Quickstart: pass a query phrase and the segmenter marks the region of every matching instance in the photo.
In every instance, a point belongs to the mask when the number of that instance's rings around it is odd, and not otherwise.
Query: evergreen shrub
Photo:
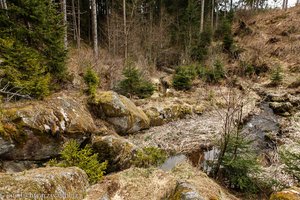
[[[135,95],[139,97],[140,98],[145,98],[150,97],[153,93],[155,88],[154,87],[152,83],[148,81],[143,78],[140,72],[137,68],[130,66],[126,66],[122,74],[126,77],[121,81],[120,81],[117,87],[117,91],[126,96]]]
[[[37,98],[42,98],[50,93],[51,87],[56,87],[59,82],[63,81],[66,75],[65,61],[66,55],[66,51],[64,45],[64,32],[63,19],[59,9],[58,4],[53,1],[47,0],[42,1],[38,0],[22,0],[18,1],[8,1],[8,9],[0,9],[0,51],[1,69],[2,69],[0,77],[5,85],[9,83],[11,91],[22,93]]]
[[[83,149],[80,149],[80,145],[74,140],[70,140],[69,142],[65,144],[64,148],[61,152],[61,159],[63,159],[59,162],[56,160],[50,160],[49,165],[51,166],[66,167],[70,167],[75,166],[80,168],[85,171],[88,176],[91,183],[96,183],[97,181],[101,179],[104,174],[107,167],[107,162],[99,163],[98,159],[98,155],[97,153],[93,153],[93,151],[90,145],[86,145]]]
[[[192,86],[192,81],[196,78],[197,74],[197,68],[194,66],[178,66],[176,70],[173,79],[173,85],[175,89],[180,90],[189,90]]]
[[[167,158],[167,154],[165,151],[155,147],[145,147],[145,148],[138,150],[135,156],[132,161],[132,164],[137,167],[141,167],[145,168],[153,166],[157,167],[158,166],[164,163],[164,162]]]
[[[86,86],[87,84],[88,90],[87,88],[87,93],[91,95],[95,95],[97,88],[99,84],[99,78],[95,71],[93,70],[89,67],[84,75],[84,79]]]

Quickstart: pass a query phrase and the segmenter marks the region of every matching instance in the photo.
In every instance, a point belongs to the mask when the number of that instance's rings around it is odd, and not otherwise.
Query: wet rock
[[[300,198],[300,188],[296,187],[291,188],[287,189],[286,189],[280,192],[275,193],[271,195],[270,200],[299,200]]]
[[[140,130],[149,128],[150,124],[150,121],[146,114],[131,101],[127,98],[125,96],[119,95],[115,92],[111,91],[106,91],[104,92],[98,92],[94,98],[90,100],[89,104],[91,110],[95,116],[103,119],[107,121],[113,125],[117,133],[124,135],[131,133],[134,133]]]
[[[2,131],[0,131],[2,138],[1,142],[5,145],[1,145],[2,150],[0,153],[0,158],[6,160],[44,160],[58,155],[64,143],[70,139],[75,139],[80,143],[87,139],[92,133],[97,133],[97,129],[91,116],[78,96],[70,96],[63,93],[59,93],[43,101],[32,101],[9,105],[3,109],[3,117],[1,121],[2,125]]]
[[[289,116],[293,109],[293,105],[289,102],[272,102],[269,104],[270,106],[276,114],[277,114],[285,116]]]
[[[119,136],[116,134],[110,134],[112,135],[98,136],[93,136],[92,139],[92,145],[94,152],[99,154],[99,158],[102,162],[103,161],[107,160],[109,163],[109,167],[107,172],[110,172],[122,170],[129,168],[131,165],[131,161],[137,148],[136,146],[124,138]]]
[[[4,173],[0,174],[0,196],[6,199],[42,199],[50,197],[53,199],[83,199],[87,188],[89,185],[87,176],[83,170],[74,167],[70,168],[62,168],[52,167],[50,168],[40,168],[13,174]]]

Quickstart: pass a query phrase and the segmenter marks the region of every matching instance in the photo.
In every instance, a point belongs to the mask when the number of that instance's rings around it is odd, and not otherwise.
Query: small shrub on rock
[[[50,166],[66,167],[70,167],[75,166],[80,168],[85,171],[88,176],[91,183],[95,183],[102,178],[103,174],[104,174],[107,167],[107,161],[103,162],[104,163],[99,163],[98,159],[98,155],[97,153],[93,153],[93,151],[90,145],[86,145],[83,149],[80,149],[79,144],[74,140],[70,140],[64,147],[64,148],[61,153],[61,158],[63,159],[59,162],[56,160],[51,160],[49,163]]]
[[[138,150],[132,162],[133,165],[137,167],[141,167],[145,168],[153,166],[158,166],[164,163],[164,162],[167,158],[167,154],[164,150],[154,147],[145,147],[145,148]]]
[[[84,75],[84,79],[86,86],[87,84],[88,90],[87,88],[87,93],[91,95],[95,95],[97,88],[99,84],[99,78],[95,71],[90,68],[89,67]]]
[[[273,86],[277,86],[281,84],[283,79],[282,70],[280,65],[279,64],[273,72],[272,71],[271,78],[271,85]]]
[[[173,78],[173,85],[175,89],[180,90],[189,90],[192,86],[192,82],[196,77],[198,73],[196,67],[192,66],[181,66],[177,68],[175,74]]]
[[[152,83],[142,78],[142,76],[140,72],[137,68],[130,66],[129,66],[124,69],[123,74],[126,77],[118,84],[117,91],[120,93],[126,96],[135,95],[139,97],[140,98],[145,98],[150,97],[153,93],[155,88],[154,87]]]
[[[201,74],[199,74],[199,77],[205,80],[206,82],[211,83],[216,83],[220,81],[221,79],[225,78],[225,72],[223,64],[219,61],[217,60],[211,68],[203,68]]]

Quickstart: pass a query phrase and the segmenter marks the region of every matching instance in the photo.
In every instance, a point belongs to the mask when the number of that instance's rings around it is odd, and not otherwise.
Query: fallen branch
[[[6,101],[10,101],[15,97],[21,98],[24,99],[32,99],[32,97],[28,94],[21,94],[21,92],[23,89],[24,88],[16,87],[10,87],[11,85],[9,82],[7,83],[1,88],[0,89],[0,94],[5,95],[6,97]],[[1,86],[2,79],[0,79],[0,84]]]

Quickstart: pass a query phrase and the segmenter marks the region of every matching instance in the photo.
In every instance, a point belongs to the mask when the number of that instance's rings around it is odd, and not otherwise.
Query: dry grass
[[[245,61],[255,66],[259,66],[265,63],[271,70],[279,64],[282,66],[285,75],[284,82],[289,85],[293,79],[292,77],[296,76],[300,67],[300,58],[299,54],[300,50],[300,6],[299,6],[288,9],[287,11],[281,10],[274,10],[258,13],[249,17],[245,17],[241,16],[239,19],[243,21],[251,31],[251,33],[244,35],[240,34],[235,38],[238,42],[238,45],[245,49],[241,56],[241,60]],[[239,32],[239,25],[237,22],[234,26],[234,32]]]
[[[71,48],[69,49],[67,65],[68,70],[73,79],[72,83],[75,88],[80,89],[84,88],[85,86],[82,78],[87,68],[90,67],[99,75],[101,84],[100,85],[101,89],[108,90],[113,89],[122,77],[122,71],[125,65],[124,62],[124,58],[119,56],[115,56],[111,55],[108,51],[104,49],[100,49],[98,61],[94,57],[92,48],[86,45],[82,45],[81,49]],[[149,65],[145,58],[141,56],[135,60],[130,62],[130,58],[127,63],[130,63],[135,66],[139,68],[145,77],[151,77],[156,71],[154,65]]]

